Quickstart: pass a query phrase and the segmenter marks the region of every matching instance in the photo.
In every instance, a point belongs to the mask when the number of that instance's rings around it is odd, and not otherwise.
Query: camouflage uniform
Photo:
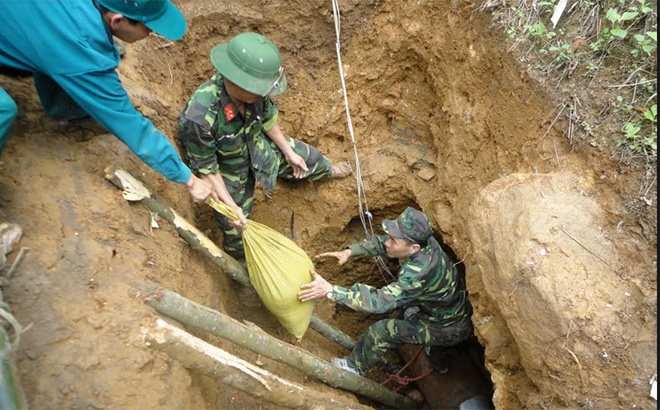
[[[265,133],[277,123],[278,111],[276,104],[268,97],[260,99],[255,104],[245,104],[245,113],[242,117],[224,87],[222,76],[218,73],[208,81],[200,86],[190,99],[180,117],[178,135],[181,142],[183,155],[193,172],[205,174],[220,173],[229,193],[237,205],[241,207],[246,218],[250,217],[252,211],[255,181],[260,183],[267,191],[274,190],[277,177],[294,180],[292,169],[277,146]],[[313,147],[294,139],[286,137],[287,141],[296,153],[304,159],[308,169],[307,178],[315,181],[331,175],[332,162]],[[226,252],[236,258],[242,258],[244,254],[243,245],[240,234],[236,228],[229,224],[227,218],[215,211],[215,222],[224,233],[223,246]]]
[[[397,308],[419,307],[419,311],[408,318],[381,320],[370,327],[360,338],[348,359],[348,365],[363,374],[380,360],[389,348],[396,347],[406,343],[430,346],[453,346],[468,338],[472,332],[471,317],[472,312],[464,282],[450,258],[431,235],[431,230],[425,240],[410,240],[423,246],[419,251],[399,263],[401,267],[397,281],[379,289],[371,286],[357,283],[350,288],[335,285],[328,298],[355,310],[371,313],[384,313]],[[350,245],[351,257],[368,256],[387,256],[384,245],[388,235],[372,237],[359,243]],[[396,236],[388,229],[387,223],[397,222],[401,225],[406,223],[406,218],[414,217],[409,210],[422,214],[409,208],[395,221],[384,221],[383,226],[391,236]]]

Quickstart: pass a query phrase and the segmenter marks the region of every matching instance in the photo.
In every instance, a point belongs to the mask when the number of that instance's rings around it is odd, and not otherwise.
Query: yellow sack
[[[248,219],[247,223],[248,229],[242,232],[243,239],[250,281],[267,309],[276,316],[281,324],[300,341],[308,328],[314,305],[314,301],[300,302],[297,297],[301,285],[313,281],[310,271],[313,266],[312,262],[305,252],[292,241],[283,235],[267,226]],[[237,219],[236,213],[224,203],[217,203],[211,199],[210,206],[231,220]]]

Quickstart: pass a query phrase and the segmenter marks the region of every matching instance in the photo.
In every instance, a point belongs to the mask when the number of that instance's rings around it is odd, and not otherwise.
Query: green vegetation
[[[564,111],[570,123],[579,125],[578,129],[571,128],[568,136],[572,143],[576,137],[591,141],[596,130],[602,135],[611,135],[610,144],[627,163],[642,157],[648,168],[654,167],[657,154],[657,69],[655,64],[657,56],[657,4],[642,0],[586,0],[568,1],[555,27],[551,19],[559,4],[559,0],[523,0],[509,7],[487,1],[480,8],[491,10],[495,22],[503,26],[512,43],[510,50],[520,47],[525,61],[535,68],[541,81],[556,81],[555,91],[566,78],[574,78],[581,88],[589,88],[589,95],[596,97],[589,103],[601,105],[588,115],[579,100],[581,94],[575,90],[562,90],[565,100],[560,106],[572,108]]]

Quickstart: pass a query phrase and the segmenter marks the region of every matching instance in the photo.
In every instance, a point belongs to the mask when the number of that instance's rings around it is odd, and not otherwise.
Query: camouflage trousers
[[[381,320],[372,325],[360,338],[348,358],[348,365],[362,374],[366,373],[370,368],[379,363],[382,358],[389,348],[394,348],[406,344],[445,347],[454,346],[467,339],[472,333],[472,325],[470,319],[448,326],[441,326],[432,318],[425,314],[420,312],[407,319],[389,319]]]
[[[251,169],[247,175],[228,175],[222,170],[223,179],[230,195],[237,205],[241,207],[246,218],[250,219],[254,203],[255,178]],[[331,176],[332,161],[321,154],[316,148],[297,140],[287,137],[285,138],[294,151],[304,159],[309,171],[305,178],[314,181]],[[228,219],[218,212],[214,212],[215,223],[223,231],[223,249],[231,256],[237,259],[244,258],[244,249],[241,235],[236,228],[229,224]],[[278,177],[287,180],[297,180],[293,175],[293,169],[276,146],[273,150],[279,159]]]

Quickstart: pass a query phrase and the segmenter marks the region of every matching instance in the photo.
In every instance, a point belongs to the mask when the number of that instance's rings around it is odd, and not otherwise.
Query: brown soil
[[[443,242],[464,262],[479,340],[486,350],[485,364],[495,384],[497,408],[655,408],[658,404],[648,397],[648,380],[657,369],[656,226],[654,210],[628,206],[640,188],[641,174],[623,166],[602,149],[572,145],[561,135],[566,124],[557,124],[545,135],[553,118],[553,96],[535,82],[505,49],[506,38],[490,27],[489,16],[472,12],[468,3],[444,1],[342,1],[342,54],[352,116],[369,205],[377,223],[413,205],[427,212]],[[3,293],[16,318],[26,327],[17,356],[21,379],[32,408],[274,408],[193,372],[143,344],[139,330],[156,316],[135,293],[140,285],[150,280],[240,320],[252,321],[269,333],[290,343],[293,339],[264,308],[245,309],[236,298],[237,284],[189,248],[165,222],[150,230],[148,210],[125,202],[118,190],[104,179],[103,167],[115,163],[140,178],[216,241],[219,236],[207,207],[192,203],[184,189],[169,182],[144,165],[111,134],[91,136],[79,131],[62,134],[45,118],[30,79],[0,76],[0,82],[19,105],[19,115],[2,158],[0,181],[0,220],[19,224],[25,232],[20,245],[32,249]],[[211,48],[245,30],[257,31],[272,39],[281,49],[289,81],[288,91],[278,98],[284,132],[316,146],[334,160],[353,160],[336,62],[334,27],[330,2],[219,2],[207,0],[181,2],[190,25],[184,40],[170,44],[156,37],[130,46],[118,70],[134,104],[171,138],[175,135],[178,115],[191,92],[215,72],[208,57]],[[570,175],[596,209],[584,218],[584,208],[569,207],[562,226],[593,234],[593,239],[562,251],[581,264],[560,263],[564,279],[551,275],[553,291],[524,308],[539,311],[527,318],[543,324],[557,295],[570,294],[567,313],[548,326],[554,345],[537,333],[543,329],[520,325],[509,302],[516,303],[515,278],[498,288],[486,274],[492,260],[506,259],[508,248],[482,250],[476,231],[490,227],[506,242],[508,225],[499,226],[474,206],[496,207],[498,197],[542,202],[529,194],[510,198],[506,187],[519,177],[511,175]],[[254,218],[294,238],[310,255],[340,248],[362,237],[353,178],[324,182],[280,183],[271,200],[258,193]],[[585,271],[608,271],[597,258],[583,259],[584,247],[610,260],[620,275],[601,282],[580,280],[580,293],[617,294],[610,312],[595,306],[581,317],[586,299],[574,295],[575,278]],[[382,287],[386,279],[368,262],[352,262],[342,270],[327,261],[316,264],[319,272],[332,282],[345,285],[360,281]],[[355,338],[375,320],[322,302],[315,313]],[[350,397],[283,365],[261,358],[268,370],[319,392]],[[301,346],[324,358],[347,355],[341,348],[309,330]],[[256,354],[191,329],[192,333],[254,364]],[[619,293],[630,284],[632,298],[625,306]],[[504,208],[499,215],[503,221],[513,208]],[[601,350],[604,345],[610,361],[604,364]],[[545,364],[530,358],[547,354]]]

